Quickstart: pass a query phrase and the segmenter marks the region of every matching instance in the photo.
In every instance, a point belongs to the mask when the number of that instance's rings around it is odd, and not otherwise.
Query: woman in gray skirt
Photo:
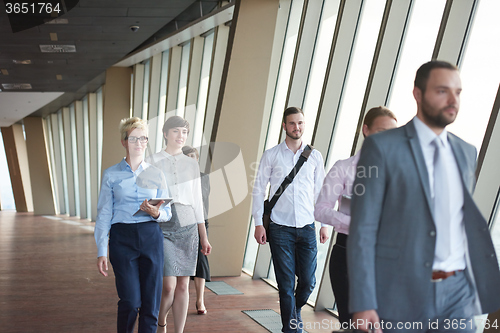
[[[196,161],[184,155],[182,150],[189,132],[189,123],[181,117],[177,116],[169,117],[163,127],[163,134],[166,144],[165,150],[148,157],[148,161],[163,171],[172,197],[172,216],[171,221],[159,224],[164,236],[164,263],[162,299],[158,319],[158,333],[166,332],[166,319],[168,311],[172,308],[174,319],[174,332],[179,333],[183,332],[186,320],[189,300],[189,277],[195,275],[198,252],[198,242],[202,246],[201,253],[208,255],[211,251],[211,246],[208,240],[205,226],[199,167]]]

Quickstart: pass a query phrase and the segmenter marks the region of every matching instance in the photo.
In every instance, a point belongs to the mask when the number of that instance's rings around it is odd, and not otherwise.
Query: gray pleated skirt
[[[172,210],[172,216],[171,221],[159,223],[161,229],[164,237],[164,263],[163,276],[192,276],[195,274],[198,254],[199,235],[193,207],[176,203],[171,206]]]

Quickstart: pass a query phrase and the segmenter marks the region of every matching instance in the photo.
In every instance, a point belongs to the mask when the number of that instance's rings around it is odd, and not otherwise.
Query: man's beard
[[[444,128],[448,125],[454,122],[458,113],[458,109],[454,106],[450,105],[444,108],[440,109],[438,113],[433,115],[433,111],[437,110],[428,104],[424,97],[422,105],[422,114],[425,119],[429,124],[439,128]],[[445,116],[444,110],[450,108],[454,108],[456,111],[455,117],[451,119]]]
[[[300,139],[303,133],[304,132],[297,132],[299,133],[294,135],[294,133],[292,132],[285,131],[287,136],[291,138],[292,139],[296,140]]]

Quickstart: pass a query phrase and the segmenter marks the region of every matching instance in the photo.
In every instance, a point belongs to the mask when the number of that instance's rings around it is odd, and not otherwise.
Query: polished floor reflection
[[[117,299],[112,272],[106,279],[98,274],[95,264],[96,249],[93,234],[93,223],[64,216],[35,216],[30,213],[16,213],[12,211],[0,211],[0,329],[1,333],[36,332],[52,333],[67,332],[114,332]],[[194,285],[190,285],[190,307],[185,332],[266,332],[266,330],[240,311],[258,309],[272,309],[279,312],[278,295],[276,290],[260,280],[253,280],[243,273],[241,277],[214,278],[213,281],[223,281],[244,293],[243,295],[217,295],[207,289],[205,293],[208,315],[197,316],[194,306]],[[325,311],[315,312],[308,306],[303,313],[303,318],[306,323],[308,332],[331,332],[336,319]],[[167,323],[173,330],[173,321],[169,315]]]

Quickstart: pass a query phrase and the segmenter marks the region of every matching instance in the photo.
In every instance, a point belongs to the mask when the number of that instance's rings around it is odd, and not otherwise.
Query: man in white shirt
[[[323,158],[317,150],[313,150],[309,157],[293,180],[280,197],[273,209],[271,215],[270,234],[269,239],[276,278],[278,284],[283,332],[302,332],[301,307],[305,305],[315,285],[317,246],[314,218],[314,205],[320,191],[325,176]],[[273,196],[285,178],[295,166],[306,145],[301,139],[305,125],[303,111],[296,107],[290,107],[285,110],[283,118],[283,128],[286,133],[285,141],[278,145],[264,152],[260,162],[253,190],[253,207],[252,212],[255,223],[255,238],[259,244],[266,244],[266,231],[262,225],[263,207],[267,184],[270,183],[270,198]],[[323,244],[328,238],[328,229],[325,224],[320,230],[320,240]],[[299,279],[295,288],[295,276]]]
[[[417,116],[404,126],[367,137],[362,147],[358,169],[377,171],[370,176],[358,174],[353,187],[360,190],[354,193],[351,206],[351,221],[347,245],[349,288],[349,305],[354,321],[362,331],[389,332],[475,332],[473,315],[492,312],[500,308],[500,274],[497,260],[487,224],[471,197],[475,184],[476,148],[445,130],[446,126],[454,121],[458,113],[462,86],[458,70],[454,65],[441,61],[431,61],[418,68],[413,94],[417,103]]]

